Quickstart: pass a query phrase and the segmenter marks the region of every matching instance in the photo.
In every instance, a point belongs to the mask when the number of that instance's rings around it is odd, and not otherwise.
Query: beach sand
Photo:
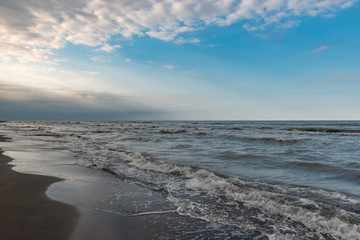
[[[159,218],[152,216],[129,217],[82,207],[75,201],[74,205],[61,202],[50,199],[46,194],[49,186],[55,183],[62,181],[63,179],[55,177],[22,173],[12,170],[11,161],[15,160],[5,155],[4,156],[0,148],[0,239],[15,240],[116,240],[140,239],[138,240],[156,239],[162,235],[167,218],[161,217],[159,222]],[[74,199],[92,198],[91,192],[99,190],[91,187],[97,184],[91,184],[90,189],[86,188],[66,192]],[[11,140],[0,136],[0,142]],[[126,183],[124,182],[124,190],[128,191]],[[82,175],[81,171],[74,173]],[[66,198],[62,199],[66,203]]]
[[[4,152],[0,151],[0,239],[13,240],[31,240],[35,239],[39,240],[43,240],[69,239],[77,223],[79,214],[76,207],[49,199],[45,193],[48,186],[56,182],[61,181],[61,179],[52,177],[19,173],[12,170],[12,165],[8,164],[13,160],[11,158],[2,154]],[[0,141],[5,141],[5,138],[0,137]]]
[[[60,177],[54,177],[23,173],[12,170],[11,161],[15,159],[16,166],[27,164],[26,161],[31,161],[36,170],[42,164],[47,164],[41,161],[36,163],[36,158],[43,160],[52,157],[43,151],[40,155],[37,151],[27,152],[23,149],[20,162],[15,153],[14,159],[5,155],[0,150],[0,239],[13,240],[120,240],[181,239],[193,239],[203,235],[209,237],[219,234],[229,234],[203,220],[195,219],[179,215],[173,207],[166,209],[171,210],[160,213],[156,211],[165,207],[158,203],[166,203],[166,196],[159,192],[153,192],[149,195],[150,191],[138,186],[121,180],[106,172],[82,167],[65,163],[66,159],[62,159],[58,164],[49,165],[51,170],[45,167],[48,171],[40,171],[39,174],[49,173],[51,176],[54,172],[63,173],[56,176],[64,176],[65,181]],[[135,210],[133,203],[140,202],[148,204],[154,204],[153,213],[141,215],[132,215],[131,212]],[[108,205],[103,200],[110,196],[115,197],[116,205]],[[0,142],[7,140],[0,136]],[[230,239],[241,239],[234,236]],[[22,148],[27,148],[23,144]]]

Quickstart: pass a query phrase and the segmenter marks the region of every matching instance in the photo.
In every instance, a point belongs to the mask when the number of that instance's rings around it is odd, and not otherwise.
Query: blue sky
[[[360,3],[354,0],[216,0],[190,1],[162,0],[55,1],[26,0],[14,1],[0,1],[0,119],[109,120],[137,119],[185,120],[360,120]]]

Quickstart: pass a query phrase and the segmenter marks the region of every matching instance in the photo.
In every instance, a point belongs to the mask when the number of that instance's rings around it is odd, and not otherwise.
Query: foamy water
[[[26,138],[49,143],[51,146],[71,151],[80,165],[108,172],[126,181],[132,182],[152,190],[162,192],[167,195],[167,200],[179,214],[243,230],[239,232],[239,236],[245,236],[247,231],[258,231],[257,239],[360,239],[360,122],[6,122],[0,124],[0,130],[16,133]]]

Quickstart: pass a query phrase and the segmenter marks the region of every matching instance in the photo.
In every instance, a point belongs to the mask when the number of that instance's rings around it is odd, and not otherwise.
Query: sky
[[[360,120],[360,2],[355,0],[127,0],[0,0],[0,120]]]

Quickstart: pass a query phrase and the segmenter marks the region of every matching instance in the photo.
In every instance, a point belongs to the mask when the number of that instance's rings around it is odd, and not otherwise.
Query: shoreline
[[[57,182],[62,181],[62,179],[54,177],[29,174],[16,172],[12,168],[11,162],[13,159],[3,154],[2,148],[0,151],[0,190],[1,194],[0,203],[0,239],[15,240],[21,239],[22,240],[46,240],[50,239],[57,240],[61,240],[70,239],[73,232],[76,228],[79,216],[79,210],[74,206],[53,200],[48,197],[45,192],[50,185]],[[0,142],[8,141],[8,138],[0,136]]]
[[[120,209],[127,211],[132,207],[132,202],[149,197],[143,191],[139,192],[139,187],[125,182],[105,172],[97,172],[93,175],[94,170],[70,165],[51,165],[52,171],[66,172],[68,174],[57,176],[52,172],[48,172],[49,175],[39,175],[34,173],[19,172],[11,168],[18,165],[11,162],[20,160],[15,157],[11,157],[3,154],[4,150],[0,146],[0,239],[15,240],[90,240],[102,239],[106,240],[125,239],[139,239],[144,240],[157,239],[165,233],[169,234],[167,219],[177,218],[177,213],[150,215],[128,216],[110,211],[98,209],[90,204],[102,199],[102,190],[116,181],[120,192],[124,191],[125,195],[120,201]],[[12,139],[0,135],[0,143],[10,141]],[[43,160],[53,156],[42,155],[35,157]],[[132,197],[125,196],[129,192],[137,193]],[[75,183],[66,177],[75,176]],[[34,157],[29,156],[25,160],[32,161]]]
[[[358,214],[360,205],[356,158],[360,150],[356,148],[357,134],[347,132],[360,130],[358,124],[339,123],[326,125],[314,123],[299,124],[285,123],[241,124],[233,123],[222,126],[215,123],[194,126],[193,123],[145,123],[81,122],[77,124],[70,122],[15,122],[1,125],[0,134],[12,139],[0,144],[6,155],[14,159],[12,169],[17,172],[56,177],[65,180],[53,183],[46,189],[46,195],[51,199],[77,207],[79,218],[70,240],[163,239],[221,238],[226,235],[228,239],[317,239],[321,238],[342,239],[360,239]],[[341,133],[319,132],[315,129],[342,129]],[[296,129],[310,129],[315,133]]]

